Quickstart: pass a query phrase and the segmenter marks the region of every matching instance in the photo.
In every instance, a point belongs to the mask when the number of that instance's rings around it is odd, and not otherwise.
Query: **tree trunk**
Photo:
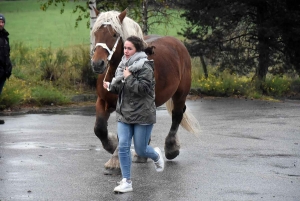
[[[258,50],[258,66],[256,70],[255,76],[258,80],[263,81],[265,78],[268,70],[269,62],[269,53],[268,36],[267,38],[264,32],[265,32],[264,19],[265,21],[265,13],[267,13],[267,6],[264,2],[260,2],[257,8],[257,20],[258,44],[257,48]]]
[[[148,19],[148,0],[143,0],[142,13],[142,30],[144,34],[144,35],[148,35],[148,25],[147,21],[148,23],[147,17]]]
[[[200,55],[200,59],[202,66],[205,77],[207,80],[208,76],[207,65],[206,65],[203,55]]]
[[[91,31],[95,22],[97,18],[96,14],[93,8],[93,7],[96,8],[96,0],[89,0],[90,17],[90,31]],[[90,52],[92,56],[93,44],[92,37],[90,37]]]

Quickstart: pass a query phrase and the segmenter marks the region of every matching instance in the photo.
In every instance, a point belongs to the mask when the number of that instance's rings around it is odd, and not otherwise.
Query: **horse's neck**
[[[114,62],[110,64],[109,67],[106,79],[107,81],[111,81],[114,76],[115,76],[115,72],[119,64],[119,62]]]
[[[124,46],[122,42],[121,48],[122,46],[121,52],[120,50],[117,54],[117,52],[115,52],[115,58],[114,56],[110,62],[110,65],[108,73],[106,80],[111,81],[114,76],[115,76],[115,72],[117,68],[121,61],[124,54],[123,55],[123,50]]]

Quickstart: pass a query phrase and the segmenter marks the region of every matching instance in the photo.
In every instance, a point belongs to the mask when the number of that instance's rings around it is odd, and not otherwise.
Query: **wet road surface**
[[[133,164],[132,168],[133,192],[122,194],[114,194],[113,189],[122,178],[118,175],[104,175],[104,163],[109,160],[110,154],[103,150],[100,142],[93,132],[95,110],[93,106],[88,107],[61,109],[51,109],[41,112],[33,112],[17,114],[0,114],[0,119],[5,119],[5,124],[0,126],[0,201],[15,200],[81,200],[145,200],[154,201],[161,200],[188,201],[205,200],[235,200],[300,201],[300,101],[274,102],[227,98],[205,98],[207,99],[188,100],[187,105],[198,120],[201,126],[201,134],[197,137],[187,132],[183,128],[179,128],[179,139],[181,144],[180,155],[172,161],[166,160],[164,173],[156,173],[153,164],[150,160],[145,164]],[[164,141],[172,120],[163,106],[157,110],[157,123],[154,127],[151,144],[163,149]],[[109,131],[116,133],[115,113],[109,120]]]

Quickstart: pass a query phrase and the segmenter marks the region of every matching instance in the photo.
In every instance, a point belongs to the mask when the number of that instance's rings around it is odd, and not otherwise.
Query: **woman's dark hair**
[[[144,51],[147,55],[151,55],[154,54],[153,48],[154,49],[155,47],[153,46],[149,47],[145,47],[144,45],[144,41],[140,38],[136,36],[131,36],[127,38],[126,41],[128,41],[132,43],[136,49],[137,52]]]
[[[137,52],[143,51],[144,49],[144,43],[142,39],[136,36],[131,36],[127,38],[126,41],[128,41],[132,43],[136,49]]]

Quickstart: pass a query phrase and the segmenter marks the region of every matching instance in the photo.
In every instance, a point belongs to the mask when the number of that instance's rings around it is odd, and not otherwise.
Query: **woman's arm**
[[[136,73],[136,77],[131,74],[126,77],[125,73],[124,75],[125,79],[125,86],[133,93],[143,96],[153,90],[154,78],[154,73],[151,65],[145,62],[145,63],[141,69]]]

